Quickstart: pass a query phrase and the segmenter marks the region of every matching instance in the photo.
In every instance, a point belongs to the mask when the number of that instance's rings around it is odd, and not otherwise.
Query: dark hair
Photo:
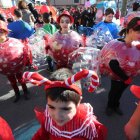
[[[14,19],[12,18],[7,18],[7,22],[10,23],[14,21]]]
[[[106,15],[113,14],[114,16],[114,12],[112,8],[107,8],[105,11],[105,15],[108,16]]]
[[[21,10],[17,9],[14,10],[14,15],[15,15],[19,18],[23,17],[22,16],[22,14]]]
[[[79,103],[80,99],[80,95],[75,92],[75,91],[68,88],[58,87],[54,87],[56,88],[51,88],[46,90],[46,96],[47,100],[49,98],[53,101],[59,101],[66,102],[71,101],[75,103],[76,106]],[[53,81],[63,81],[69,77],[73,75],[73,73],[71,72],[72,71],[66,68],[62,68],[60,69],[59,69],[52,73],[49,79]],[[74,84],[80,88],[81,88],[81,87],[80,83],[79,81]]]
[[[50,17],[51,17],[49,13],[45,12],[44,14],[43,12],[43,21],[46,23],[50,23]]]
[[[4,21],[5,22],[6,21],[5,17],[1,14],[0,15],[0,20]]]
[[[22,10],[23,9],[27,9],[27,5],[22,4],[27,2],[24,0],[22,0],[18,2],[18,8]]]
[[[138,2],[134,2],[133,5],[133,11],[137,11],[140,6],[140,4]]]
[[[140,17],[134,17],[128,24],[126,28],[122,29],[119,33],[120,36],[126,36],[126,34],[130,31],[128,30],[133,29],[135,31],[140,31],[140,25],[138,25],[138,20],[140,23]]]
[[[34,9],[33,5],[34,4],[30,3],[28,5],[29,10],[32,12]]]

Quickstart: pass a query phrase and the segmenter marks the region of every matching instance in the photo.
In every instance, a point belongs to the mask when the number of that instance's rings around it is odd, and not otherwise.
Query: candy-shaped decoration
[[[91,36],[87,37],[86,42],[86,46],[92,47],[100,49],[102,49],[104,46],[105,45],[110,41],[113,39],[113,38],[108,28],[103,24],[102,23],[99,27],[95,28],[93,34]]]
[[[131,20],[135,17],[140,17],[140,11],[136,11],[138,12],[131,12],[127,14],[124,18],[123,28],[124,27],[125,28]]]
[[[33,64],[34,64],[39,67],[45,64],[46,58],[46,51],[45,49],[46,43],[44,39],[44,37],[46,34],[43,28],[41,28],[37,30],[35,34],[34,34],[29,38],[29,42],[28,43],[30,47],[32,53],[33,59]]]
[[[118,76],[113,73],[109,66],[109,62],[112,60],[116,60],[118,61],[120,66],[122,69],[126,74],[128,76],[132,77],[138,75],[140,72],[140,50],[139,48],[140,42],[138,43],[132,43],[132,45],[131,46],[127,46],[125,42],[120,41],[116,40],[113,40],[106,45],[105,45],[103,49],[101,50],[99,58],[100,67],[100,71],[102,74],[106,74],[112,77],[113,79],[118,80],[123,80],[118,77]]]
[[[74,31],[71,31],[67,34],[62,34],[58,32],[53,35],[49,42],[50,48],[50,50],[49,54],[53,57],[57,64],[58,69],[59,68],[64,67],[72,68],[71,67],[68,63],[68,55],[72,52],[80,47],[83,43],[82,38],[79,34]]]
[[[29,60],[27,59],[27,55],[28,53],[26,48],[19,40],[12,38],[8,38],[8,40],[6,42],[2,43],[0,43],[0,73],[5,74],[7,75],[16,73],[22,71],[25,67],[25,66]]]
[[[80,48],[76,50],[69,55],[69,62],[72,66],[72,70],[75,74],[76,73],[82,69],[86,69],[95,71],[98,75],[99,77],[99,68],[98,57],[100,50],[95,48],[89,47],[80,47]],[[82,80],[83,82],[83,86],[84,84],[83,88],[87,89],[88,85],[89,87],[90,81],[88,78],[86,78]]]

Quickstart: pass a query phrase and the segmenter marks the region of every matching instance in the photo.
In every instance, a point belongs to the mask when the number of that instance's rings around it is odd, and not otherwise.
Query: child
[[[119,115],[123,115],[123,113],[120,107],[120,100],[123,94],[126,89],[131,83],[134,76],[138,75],[139,69],[139,57],[140,52],[137,45],[134,48],[133,42],[138,41],[140,41],[140,17],[136,17],[132,19],[125,28],[121,30],[120,35],[123,38],[119,39],[119,38],[115,40],[110,41],[107,45],[104,46],[100,52],[100,58],[99,56],[100,65],[100,69],[101,73],[108,74],[111,78],[111,87],[108,96],[108,101],[106,110],[106,114],[109,116],[114,115],[112,114],[116,113]],[[128,63],[133,62],[134,64],[133,66],[128,64]]]
[[[27,51],[24,45],[18,40],[14,38],[7,37],[9,32],[6,23],[0,20],[0,54],[1,54],[0,59],[0,73],[6,75],[12,86],[14,90],[16,98],[15,98],[14,102],[17,102],[20,98],[20,92],[17,84],[17,80],[21,85],[23,89],[24,95],[24,96],[26,100],[29,99],[28,96],[28,92],[26,84],[22,81],[22,74],[26,64],[27,64],[28,59],[27,58]]]
[[[65,68],[64,68],[57,70],[51,74],[50,78],[52,81],[49,80],[37,73],[25,72],[22,78],[28,81],[28,80],[34,84],[39,85],[45,84],[46,95],[47,101],[46,110],[42,113],[36,110],[36,115],[38,119],[41,124],[41,127],[36,133],[33,137],[32,140],[40,140],[38,139],[47,140],[70,140],[68,139],[77,140],[104,140],[106,137],[107,131],[106,127],[97,121],[95,116],[93,114],[93,110],[92,106],[88,103],[86,103],[80,104],[82,97],[82,93],[79,82],[75,82],[85,77],[91,77],[92,81],[88,91],[92,92],[98,85],[99,79],[95,72],[91,71],[89,71],[85,69],[73,75],[72,74],[70,70]]]
[[[72,17],[68,11],[63,11],[63,13],[57,18],[57,22],[60,26],[60,30],[55,33],[51,38],[49,42],[50,49],[48,46],[48,52],[54,59],[57,64],[56,65],[57,69],[65,67],[66,68],[70,68],[71,70],[72,66],[69,63],[68,57],[70,53],[77,49],[81,46],[82,42],[83,42],[81,36],[76,32],[70,29],[74,21],[73,17]]]
[[[57,30],[57,28],[55,27],[56,26],[50,23],[51,21],[51,15],[50,14],[45,12],[44,14],[43,12],[43,18],[44,24],[43,28],[47,35],[48,34],[53,35]],[[48,69],[51,73],[54,69],[54,64],[53,60],[49,54],[47,57],[48,67]]]

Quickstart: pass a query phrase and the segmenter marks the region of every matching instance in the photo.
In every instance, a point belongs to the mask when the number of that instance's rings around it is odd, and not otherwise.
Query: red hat
[[[99,78],[95,72],[90,70],[83,69],[82,71],[78,72],[74,75],[64,81],[51,81],[39,74],[40,73],[34,72],[24,72],[23,76],[23,80],[26,81],[28,81],[32,83],[32,84],[39,85],[43,85],[44,83],[45,87],[45,91],[46,90],[50,88],[59,87],[64,87],[70,89],[71,89],[77,92],[77,94],[82,95],[82,92],[80,88],[74,84],[73,83],[83,78],[89,78],[90,76],[91,80],[91,83],[88,90],[89,92],[93,92],[99,84]]]
[[[0,118],[0,140],[14,140],[14,137],[11,129],[7,122],[1,117]]]
[[[139,99],[140,99],[140,86],[133,85],[130,87],[130,91]]]
[[[10,32],[9,31],[7,27],[7,23],[1,20],[0,21],[0,29],[2,29],[6,31],[6,32]]]
[[[64,12],[60,15],[59,16],[57,19],[57,22],[60,23],[60,20],[62,16],[68,16],[70,18],[71,24],[74,22],[74,18],[72,17],[68,11],[62,11]]]

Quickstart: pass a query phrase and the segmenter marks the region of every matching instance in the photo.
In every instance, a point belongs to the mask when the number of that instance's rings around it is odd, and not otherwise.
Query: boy
[[[95,72],[86,70],[82,70],[74,75],[73,76],[70,70],[65,68],[61,68],[63,69],[59,69],[50,75],[50,80],[49,80],[37,73],[32,73],[28,72],[24,73],[23,78],[24,79],[28,81],[30,81],[34,84],[40,85],[44,84],[45,86],[47,102],[46,108],[45,112],[40,112],[36,109],[36,115],[38,119],[41,124],[41,127],[36,133],[33,137],[32,140],[70,140],[68,139],[77,140],[105,140],[107,131],[105,126],[98,122],[93,114],[93,110],[92,106],[88,103],[86,103],[80,104],[82,97],[82,92],[80,87],[80,83],[75,81],[77,81],[85,77],[91,77],[92,81],[89,90],[90,91],[92,92],[98,85],[98,77]],[[73,84],[75,82],[77,83]]]

